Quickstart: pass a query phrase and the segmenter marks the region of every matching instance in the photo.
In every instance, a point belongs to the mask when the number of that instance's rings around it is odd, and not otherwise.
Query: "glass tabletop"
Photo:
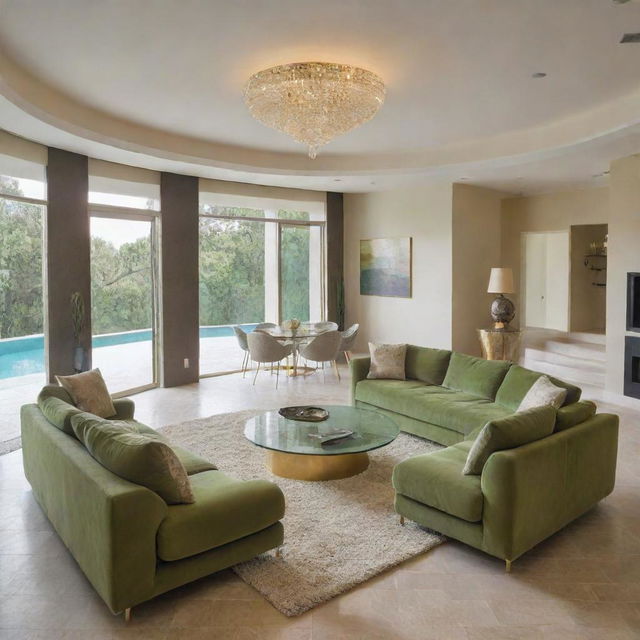
[[[245,425],[244,433],[247,439],[259,446],[280,452],[313,455],[335,455],[365,452],[381,447],[393,441],[399,433],[399,428],[393,420],[378,412],[348,406],[322,405],[330,414],[327,420],[314,423],[290,420],[283,417],[276,411],[265,413],[248,420]],[[332,444],[321,444],[318,439],[308,435],[313,434],[327,435],[335,429],[347,429],[354,432],[353,436]]]
[[[316,337],[325,331],[316,329],[312,327],[308,327],[300,326],[295,332],[291,330],[287,330],[280,327],[261,329],[261,331],[267,333],[278,340],[289,340],[296,339],[301,340]]]

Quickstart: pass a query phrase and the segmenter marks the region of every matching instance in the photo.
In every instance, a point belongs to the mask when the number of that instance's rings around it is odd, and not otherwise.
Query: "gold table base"
[[[336,480],[353,476],[365,471],[369,465],[369,457],[366,452],[349,454],[325,455],[310,455],[290,453],[267,450],[266,467],[275,475],[286,478],[310,481]]]

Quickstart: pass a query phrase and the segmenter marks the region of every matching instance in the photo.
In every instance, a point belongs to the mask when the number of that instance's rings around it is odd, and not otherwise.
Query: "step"
[[[569,339],[573,341],[604,345],[606,344],[606,334],[599,332],[570,332],[568,335]]]
[[[575,342],[562,339],[547,340],[544,345],[544,350],[558,354],[582,359],[595,360],[602,362],[606,362],[606,348],[603,344],[584,342]]]
[[[605,373],[581,367],[572,367],[564,365],[560,365],[530,357],[524,361],[524,366],[533,370],[541,372],[578,385],[585,384],[597,387],[604,387],[605,381]]]
[[[576,369],[592,371],[598,373],[605,373],[605,361],[588,358],[582,358],[575,356],[533,347],[526,347],[524,351],[524,360],[531,359]]]

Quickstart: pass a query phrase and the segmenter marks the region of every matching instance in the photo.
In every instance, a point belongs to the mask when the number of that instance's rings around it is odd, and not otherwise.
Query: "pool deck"
[[[93,352],[93,366],[100,368],[111,393],[117,393],[152,383],[151,340],[97,348]],[[45,375],[40,373],[0,380],[0,442],[11,440],[20,436],[20,426],[19,415],[21,406],[35,401],[40,390],[45,383]],[[240,369],[243,355],[235,337],[213,337],[200,339],[200,374],[218,373]]]

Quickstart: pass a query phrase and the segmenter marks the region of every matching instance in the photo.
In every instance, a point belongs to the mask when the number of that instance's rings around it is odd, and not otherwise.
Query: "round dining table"
[[[287,365],[287,374],[291,377],[308,374],[316,369],[307,366],[301,367],[298,364],[300,347],[305,343],[318,336],[332,329],[326,328],[319,329],[312,323],[307,324],[303,323],[295,330],[284,329],[280,326],[255,329],[270,335],[277,340],[284,343],[290,343],[293,345],[292,356],[293,361],[291,366]]]

